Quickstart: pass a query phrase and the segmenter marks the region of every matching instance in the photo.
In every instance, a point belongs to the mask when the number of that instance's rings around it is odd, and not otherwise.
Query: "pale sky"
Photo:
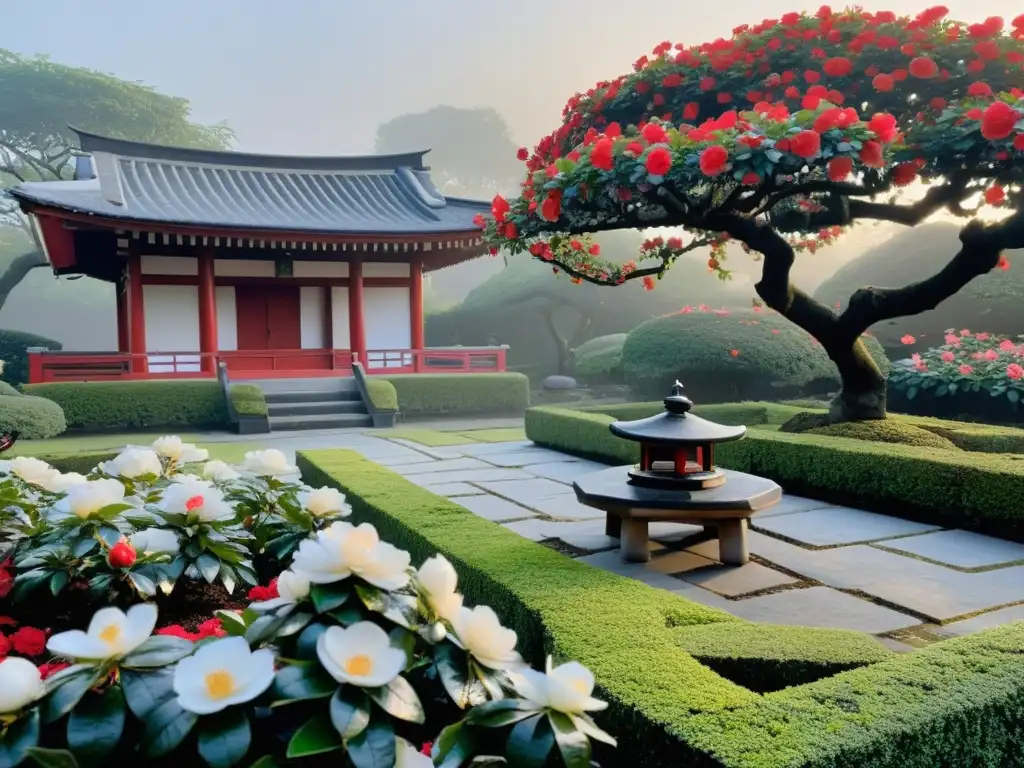
[[[733,0],[719,4],[695,0],[521,0],[502,4],[471,0],[49,0],[45,3],[4,0],[0,46],[26,54],[46,53],[59,62],[103,70],[191,100],[195,118],[208,123],[225,119],[237,131],[240,150],[308,154],[371,152],[376,125],[395,116],[444,104],[462,107],[494,107],[505,116],[517,144],[531,144],[557,126],[562,106],[571,94],[628,71],[633,61],[661,41],[696,43],[728,35],[733,27],[799,9],[816,10],[820,4],[790,0]],[[943,0],[955,18],[976,22],[994,14],[1009,18],[1024,10],[1021,0]],[[889,0],[862,4],[871,9],[913,14],[936,2],[927,0]]]

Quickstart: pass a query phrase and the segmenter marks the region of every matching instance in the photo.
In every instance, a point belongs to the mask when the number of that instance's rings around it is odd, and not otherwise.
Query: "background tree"
[[[702,239],[710,235],[734,239],[762,258],[762,275],[755,289],[763,302],[818,339],[838,369],[844,387],[830,409],[833,420],[885,418],[885,379],[859,338],[873,324],[931,309],[977,276],[1006,265],[1002,250],[1024,246],[1021,181],[1024,171],[1022,64],[1024,60],[1024,15],[1007,25],[1000,17],[973,24],[945,20],[946,8],[927,9],[914,18],[852,9],[837,13],[824,6],[815,16],[797,13],[734,30],[733,37],[694,47],[662,43],[635,64],[633,72],[570,98],[561,127],[536,145],[520,197],[511,203],[497,196],[489,221],[480,220],[493,247],[531,253],[578,278],[604,285],[659,278],[694,241],[667,240],[647,249],[650,265],[625,268],[589,255],[589,234],[602,230],[659,226],[680,227]],[[823,248],[856,222],[879,220],[914,226],[941,212],[969,220],[959,233],[960,251],[928,278],[896,288],[860,288],[838,310],[817,301],[792,283],[791,270],[797,251]],[[727,278],[719,245],[708,264]],[[985,224],[981,213],[999,208],[1002,219]]]
[[[0,308],[29,271],[46,263],[24,230],[24,220],[15,202],[1,190],[25,181],[67,179],[73,175],[76,140],[68,126],[120,138],[153,143],[216,149],[227,149],[235,136],[225,124],[207,126],[191,122],[189,101],[160,93],[150,87],[89,69],[61,65],[43,56],[26,57],[0,48],[0,227],[7,229],[3,252],[7,256],[0,265]]]

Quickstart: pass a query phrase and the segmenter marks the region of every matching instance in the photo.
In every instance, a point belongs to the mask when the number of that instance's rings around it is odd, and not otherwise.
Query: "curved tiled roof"
[[[422,159],[426,152],[344,158],[290,157],[164,147],[117,140],[79,132],[83,150],[91,153],[96,178],[57,182],[28,182],[15,187],[11,194],[23,201],[111,219],[213,228],[340,234],[424,234],[474,231],[473,216],[489,209],[488,203],[445,198],[434,186]]]

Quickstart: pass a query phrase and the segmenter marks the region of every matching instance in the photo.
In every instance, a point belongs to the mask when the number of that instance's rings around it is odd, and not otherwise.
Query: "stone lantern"
[[[746,536],[748,518],[756,512],[772,506],[781,499],[781,488],[773,481],[747,474],[719,468],[713,463],[716,444],[742,439],[746,432],[746,427],[719,425],[690,413],[693,404],[677,380],[670,396],[664,400],[665,412],[645,419],[611,424],[610,431],[618,437],[640,443],[640,463],[634,466],[607,469],[584,477],[573,484],[580,503],[606,511],[606,533],[621,540],[621,558],[630,562],[649,561],[648,526],[651,521],[692,523],[717,528],[721,562],[740,566],[749,560]]]

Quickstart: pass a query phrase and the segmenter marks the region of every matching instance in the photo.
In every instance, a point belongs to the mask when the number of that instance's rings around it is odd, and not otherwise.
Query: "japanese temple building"
[[[78,131],[82,152],[74,180],[24,183],[13,190],[56,276],[90,276],[117,285],[117,351],[30,353],[30,381],[131,379],[212,376],[223,361],[232,378],[350,376],[353,360],[372,373],[491,371],[505,370],[503,348],[424,348],[423,274],[481,256],[485,249],[473,216],[488,211],[490,204],[444,197],[432,183],[423,152],[359,157],[287,157],[166,147],[123,141]]]

